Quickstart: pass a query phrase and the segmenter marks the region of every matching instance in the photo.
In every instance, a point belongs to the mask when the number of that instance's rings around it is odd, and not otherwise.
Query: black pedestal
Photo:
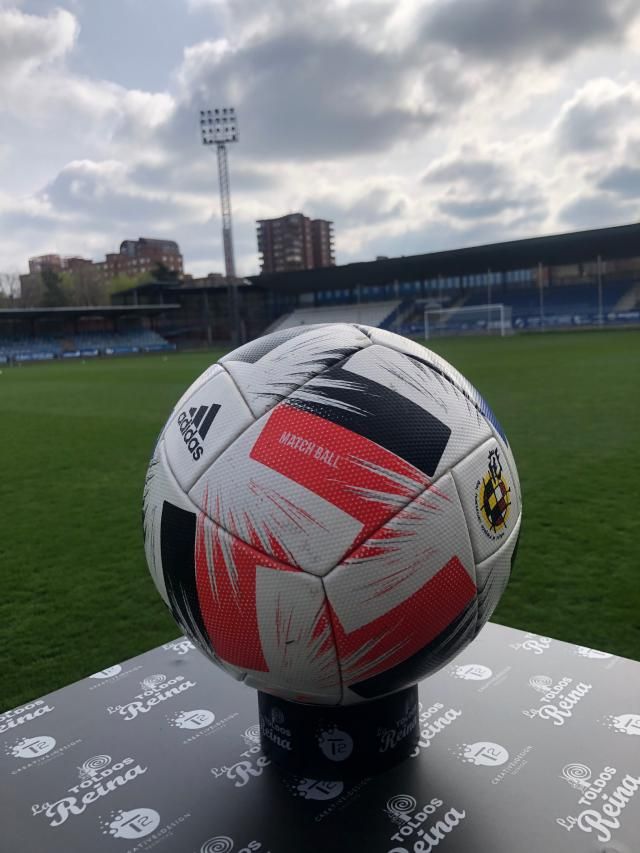
[[[323,780],[350,780],[373,775],[384,770],[409,756],[417,743],[419,734],[418,715],[418,687],[413,686],[386,697],[353,706],[330,706],[308,705],[287,701],[262,692],[258,693],[259,716],[262,750],[278,767],[297,776]]]

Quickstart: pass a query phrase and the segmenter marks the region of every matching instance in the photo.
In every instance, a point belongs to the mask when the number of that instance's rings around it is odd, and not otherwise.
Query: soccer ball
[[[514,459],[503,430],[483,398],[457,370],[430,350],[390,332],[355,324],[327,324],[278,331],[236,349],[206,370],[180,399],[158,439],[146,477],[143,507],[146,558],[157,589],[188,637],[219,667],[261,691],[299,702],[333,705],[354,704],[398,691],[437,671],[459,653],[475,636],[493,612],[508,581],[521,523],[521,493]]]

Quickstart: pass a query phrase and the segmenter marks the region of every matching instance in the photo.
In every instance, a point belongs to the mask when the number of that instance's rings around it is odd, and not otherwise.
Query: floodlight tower
[[[235,265],[232,232],[232,219],[229,175],[226,144],[238,141],[238,126],[234,107],[226,107],[200,111],[200,125],[203,145],[208,146],[215,145],[217,150],[223,237],[226,276],[228,281],[234,346],[241,344]]]
[[[235,267],[232,234],[232,222],[229,175],[226,146],[229,143],[238,141],[238,127],[234,108],[218,108],[211,110],[200,110],[200,122],[203,145],[207,146],[216,145],[218,163],[223,234],[226,277],[231,278],[235,277]]]

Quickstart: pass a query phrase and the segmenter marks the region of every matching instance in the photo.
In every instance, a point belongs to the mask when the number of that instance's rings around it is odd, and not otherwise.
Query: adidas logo
[[[204,451],[199,439],[204,440],[208,433],[212,423],[221,407],[220,404],[213,404],[209,406],[203,405],[196,407],[192,407],[187,411],[182,411],[177,420],[178,425],[184,441],[196,462],[202,456]]]

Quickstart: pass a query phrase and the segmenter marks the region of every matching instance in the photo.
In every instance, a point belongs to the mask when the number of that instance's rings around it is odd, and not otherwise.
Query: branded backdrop
[[[282,776],[260,751],[256,693],[226,677],[182,638],[0,716],[0,849],[5,853],[71,853],[75,851],[139,853],[157,848],[160,853],[304,853],[351,850],[372,853],[459,853],[638,852],[640,848],[640,664],[595,650],[489,624],[455,662],[420,685],[420,738],[412,757],[386,774],[349,783],[340,782],[340,750],[336,750],[336,782]],[[287,720],[280,714],[270,725],[286,743]],[[395,735],[381,732],[381,744]]]

